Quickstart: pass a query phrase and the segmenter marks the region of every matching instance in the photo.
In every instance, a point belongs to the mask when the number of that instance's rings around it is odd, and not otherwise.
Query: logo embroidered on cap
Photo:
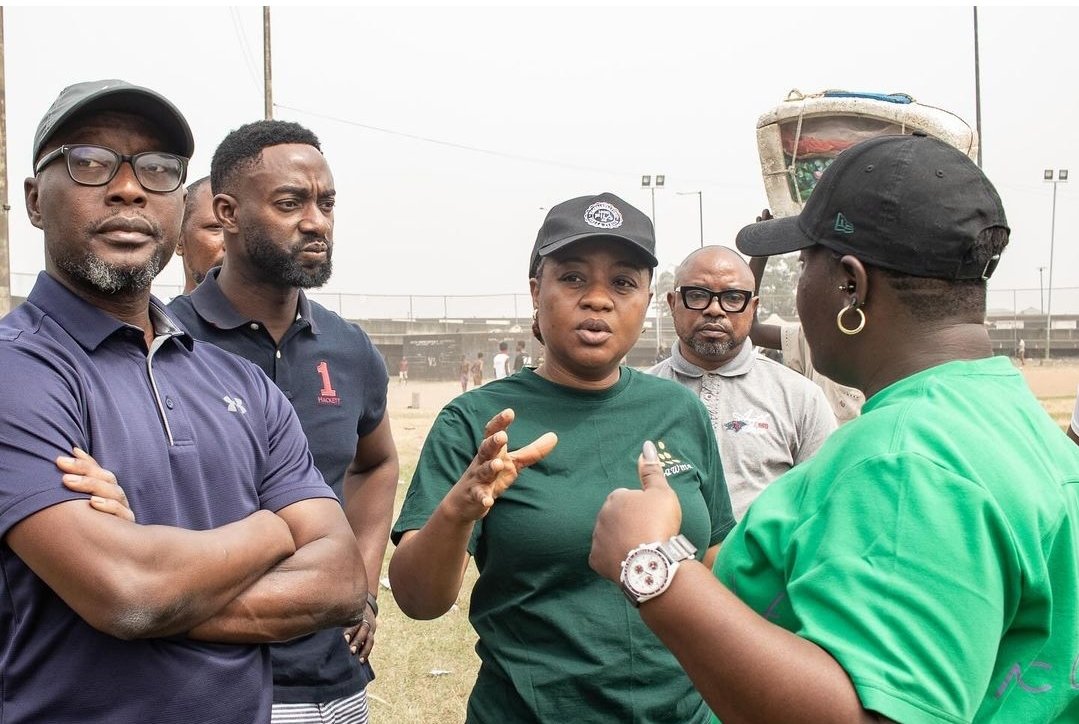
[[[851,236],[855,230],[854,226],[840,211],[835,218],[834,231]]]
[[[238,412],[241,414],[246,414],[247,412],[245,405],[242,399],[238,397],[232,397],[225,395],[222,399],[227,404],[229,412]]]
[[[609,203],[605,202],[596,202],[587,209],[584,215],[584,220],[590,225],[598,228],[609,229],[614,229],[620,227],[623,222],[622,216],[616,207]]]

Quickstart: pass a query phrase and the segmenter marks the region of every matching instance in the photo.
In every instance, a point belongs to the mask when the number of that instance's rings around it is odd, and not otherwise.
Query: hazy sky
[[[575,196],[610,191],[650,213],[651,196],[640,188],[640,174],[666,173],[668,188],[655,194],[660,269],[671,267],[699,244],[697,197],[676,191],[702,191],[705,242],[731,244],[736,231],[766,206],[755,136],[756,120],[795,88],[809,93],[829,88],[908,93],[922,103],[949,109],[975,125],[973,13],[971,7],[776,7],[317,8],[277,6],[272,9],[274,117],[300,122],[320,135],[338,190],[334,276],[326,290],[366,294],[490,294],[527,293],[526,261],[546,207]],[[184,110],[197,138],[190,179],[207,174],[212,150],[230,129],[262,116],[262,19],[260,7],[4,7],[12,291],[25,294],[44,261],[40,233],[25,220],[21,181],[30,172],[32,135],[39,119],[63,86],[83,80],[118,77],[159,90]],[[1003,198],[1013,233],[990,290],[1028,287],[1018,306],[1038,306],[1039,266],[1048,266],[1052,186],[1042,182],[1043,168],[1079,168],[1079,50],[1079,8],[984,7],[979,9],[984,167]],[[1079,177],[1058,188],[1053,288],[1079,287]],[[1079,291],[1054,294],[1054,310],[1079,312]],[[159,280],[180,285],[180,264],[174,259]],[[1011,307],[1011,293],[995,292],[990,305]]]

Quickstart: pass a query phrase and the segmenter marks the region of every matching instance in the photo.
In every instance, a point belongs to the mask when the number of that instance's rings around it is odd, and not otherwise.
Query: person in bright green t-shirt
[[[571,199],[553,208],[543,224],[530,264],[536,335],[545,346],[542,364],[460,395],[440,412],[425,442],[392,539],[398,545],[390,564],[391,591],[405,613],[415,618],[435,618],[456,600],[468,558],[474,555],[480,574],[471,596],[470,619],[477,632],[481,667],[468,704],[468,722],[672,722],[704,724],[710,712],[675,658],[645,626],[625,596],[590,571],[588,560],[594,518],[608,495],[633,473],[642,440],[657,439],[664,470],[685,514],[679,529],[709,564],[734,522],[716,442],[706,411],[694,395],[677,384],[618,365],[639,336],[651,294],[648,287],[655,262],[651,222],[643,214],[613,195]]]
[[[772,722],[791,720],[860,722],[1079,722],[1079,452],[1041,407],[1007,357],[994,357],[984,322],[986,287],[1010,233],[1000,201],[990,182],[966,156],[943,143],[919,134],[867,140],[840,155],[824,175],[799,217],[763,222],[741,230],[738,249],[760,256],[801,250],[802,271],[797,294],[799,315],[819,371],[866,393],[862,416],[835,432],[812,460],[793,469],[764,491],[726,541],[713,570],[689,561],[681,567],[663,594],[640,606],[641,617],[679,659],[719,720]],[[656,463],[654,449],[647,447],[639,467],[643,489],[613,494],[598,517],[590,561],[603,576],[617,579],[620,559],[638,543],[661,538],[678,528],[679,506]]]

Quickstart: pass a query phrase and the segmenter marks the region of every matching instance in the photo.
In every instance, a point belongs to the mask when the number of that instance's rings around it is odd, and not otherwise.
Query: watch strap
[[[697,549],[684,535],[678,534],[663,542],[659,542],[658,549],[673,562],[677,562],[690,559],[695,556]]]

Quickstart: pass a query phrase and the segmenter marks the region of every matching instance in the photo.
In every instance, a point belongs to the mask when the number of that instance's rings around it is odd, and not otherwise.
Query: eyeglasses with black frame
[[[153,151],[129,155],[120,153],[108,147],[86,144],[62,145],[45,155],[37,164],[34,171],[35,175],[39,174],[45,167],[61,156],[65,158],[68,175],[75,183],[86,186],[102,186],[107,184],[116,176],[122,163],[129,161],[139,182],[148,192],[168,193],[177,190],[185,179],[188,159],[175,154]]]
[[[722,310],[728,313],[739,313],[744,311],[754,296],[752,291],[736,289],[730,289],[719,291],[714,291],[704,287],[694,286],[678,286],[674,291],[679,292],[685,307],[690,310],[703,311],[709,307],[713,298],[717,299]]]

